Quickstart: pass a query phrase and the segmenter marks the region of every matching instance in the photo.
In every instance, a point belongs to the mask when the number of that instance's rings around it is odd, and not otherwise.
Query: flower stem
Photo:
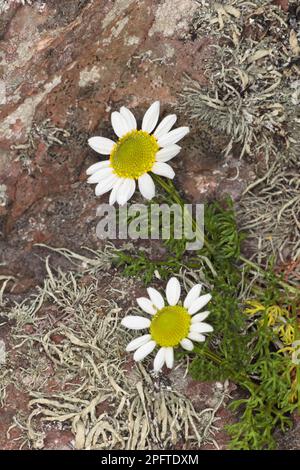
[[[179,204],[183,208],[184,212],[184,217],[188,218],[192,225],[193,230],[196,232],[196,239],[202,242],[212,255],[213,251],[207,240],[205,239],[203,231],[201,230],[196,221],[190,213],[185,207],[185,203],[176,189],[172,181],[166,181],[157,175],[152,175],[157,183],[171,196],[175,203]]]
[[[182,207],[184,207],[184,202],[171,180],[166,181],[157,175],[153,175],[155,180],[173,199],[177,203]],[[203,233],[200,229],[196,221],[192,216],[188,210],[184,213],[189,217],[192,222],[192,227],[197,233],[197,239],[202,241],[204,245],[211,254],[213,253],[213,249],[205,238]],[[265,273],[264,269],[255,263],[240,255],[239,260],[243,263],[253,268],[261,274],[264,275]],[[285,282],[278,278],[277,281],[280,286],[286,289],[291,293],[296,294],[299,292],[298,289]]]
[[[253,391],[254,390],[258,387],[248,376],[238,373],[237,373],[233,370],[228,368],[228,369],[231,374],[231,379],[248,389],[249,391]],[[224,360],[223,360],[214,352],[209,349],[203,349],[203,354],[209,359],[213,361],[217,364],[220,365],[224,363]]]

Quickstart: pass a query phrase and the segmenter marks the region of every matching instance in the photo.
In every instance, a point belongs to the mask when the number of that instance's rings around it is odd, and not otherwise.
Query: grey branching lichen
[[[206,91],[194,81],[189,80],[182,96],[181,109],[186,110],[192,118],[207,121],[216,131],[228,134],[231,140],[224,152],[229,153],[234,143],[240,144],[240,155],[256,156],[264,149],[268,158],[276,150],[274,138],[281,138],[283,146],[291,137],[288,131],[289,123],[297,120],[297,110],[299,102],[299,71],[296,60],[300,50],[294,30],[289,27],[287,15],[278,7],[267,2],[256,2],[259,7],[252,3],[237,0],[228,5],[215,4],[214,8],[201,8],[196,12],[193,24],[194,29],[198,29],[202,36],[205,32],[209,35],[215,37],[215,58],[208,71],[210,83]]]
[[[299,191],[300,183],[299,170],[300,164],[299,155],[300,129],[299,96],[300,82],[299,57],[300,52],[299,31],[299,15],[295,14],[296,3],[292,2],[288,14],[270,1],[255,1],[250,3],[240,0],[233,0],[200,7],[195,13],[191,26],[191,36],[206,34],[214,39],[215,60],[210,61],[207,73],[210,83],[206,89],[195,81],[188,79],[181,97],[180,109],[186,112],[191,118],[208,124],[216,134],[223,134],[229,136],[229,142],[223,150],[225,155],[235,152],[242,158],[246,158],[256,164],[257,181],[246,190],[241,202],[239,217],[242,227],[247,228],[254,243],[252,247],[256,259],[268,258],[273,253],[281,262],[291,258],[295,260],[299,255],[299,224],[300,202]]]
[[[36,419],[37,415],[45,422],[71,428],[74,435],[74,448],[79,449],[161,449],[173,448],[183,440],[191,448],[198,448],[204,442],[215,443],[213,434],[217,427],[216,413],[228,397],[227,385],[215,392],[215,405],[198,412],[188,397],[171,387],[164,379],[153,375],[141,364],[133,368],[126,361],[125,348],[131,336],[120,326],[120,312],[124,313],[125,305],[132,296],[133,280],[121,278],[114,272],[109,272],[113,246],[109,246],[104,250],[81,255],[66,249],[54,249],[76,265],[73,272],[54,271],[46,259],[47,276],[38,293],[20,303],[6,309],[7,317],[16,321],[11,340],[21,358],[26,359],[26,369],[16,368],[12,357],[0,371],[0,403],[5,401],[5,389],[9,383],[27,391],[31,396],[29,416],[19,415],[14,425],[22,431],[20,447],[25,445],[35,449],[44,448],[44,427],[38,425]],[[55,379],[58,385],[53,393],[48,387],[45,373],[50,363],[55,371]],[[33,324],[36,334],[24,334],[23,325]],[[46,316],[40,313],[46,308]]]
[[[287,259],[295,262],[300,258],[300,226],[299,222],[300,206],[300,197],[299,193],[300,187],[299,169],[295,166],[288,166],[278,157],[266,174],[251,185],[240,202],[238,213],[241,229],[248,232],[248,240],[250,241],[257,260],[260,264],[265,264],[271,254],[278,258],[278,262],[285,263]],[[299,275],[299,267],[294,274],[295,278]]]

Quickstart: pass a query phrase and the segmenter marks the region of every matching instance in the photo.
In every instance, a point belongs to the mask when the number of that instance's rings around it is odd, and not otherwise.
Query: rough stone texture
[[[165,37],[172,37],[176,32],[181,31],[188,31],[188,20],[191,19],[194,13],[198,7],[196,3],[192,0],[166,0],[159,5],[155,13],[155,20],[149,32],[149,36],[152,36],[156,33],[161,33]]]
[[[182,87],[183,74],[187,73],[202,83],[207,82],[204,76],[205,62],[211,54],[211,40],[206,37],[192,41],[186,39],[189,22],[195,6],[191,0],[182,3],[172,16],[170,1],[154,2],[147,0],[87,1],[77,0],[73,2],[51,0],[47,2],[36,1],[32,5],[20,6],[14,3],[1,16],[1,45],[0,64],[1,82],[4,93],[0,106],[0,230],[2,234],[2,256],[10,271],[19,271],[20,263],[26,271],[31,268],[24,259],[34,243],[43,242],[56,245],[65,244],[77,246],[88,239],[94,244],[93,223],[96,204],[92,188],[85,186],[85,168],[98,158],[86,145],[88,136],[100,134],[113,137],[109,121],[109,112],[125,103],[135,110],[139,118],[153,99],[161,99],[163,113],[168,112],[177,103],[177,94]],[[68,133],[61,146],[57,141],[50,140],[46,121]],[[177,162],[178,168],[189,166],[190,158],[183,151],[182,162]]]
[[[299,414],[294,414],[293,421],[293,428],[289,431],[287,433],[283,434],[281,432],[277,432],[277,440],[279,449],[284,450],[299,450],[300,446],[300,418]]]
[[[289,0],[274,0],[274,4],[279,6],[285,11],[287,11],[289,7]]]
[[[6,391],[7,393],[6,404],[0,411],[0,446],[1,450],[13,450],[19,448],[18,439],[21,435],[21,431],[20,428],[14,427],[14,418],[21,413],[27,411],[29,396],[23,393],[11,386],[8,386]]]
[[[0,250],[3,261],[0,271],[16,275],[22,284],[30,285],[40,279],[41,272],[31,253],[34,243],[45,243],[58,246],[78,247],[83,244],[96,245],[95,228],[95,209],[98,202],[93,193],[93,189],[85,184],[85,168],[99,157],[86,146],[87,138],[92,135],[113,136],[109,120],[110,112],[124,104],[130,106],[140,119],[147,107],[155,99],[161,99],[163,114],[173,110],[182,87],[185,73],[204,84],[208,81],[204,73],[206,65],[212,54],[210,37],[192,40],[188,36],[189,22],[195,9],[195,2],[188,0],[172,8],[171,1],[129,0],[106,1],[102,0],[72,2],[52,0],[48,2],[35,1],[32,5],[20,6],[13,4],[3,14],[0,22],[2,35],[0,61],[1,82],[5,89],[5,98],[0,107]],[[199,129],[193,128],[190,137],[186,138],[182,153],[174,164],[179,184],[191,200],[199,202],[220,192],[230,192],[236,199],[247,184],[240,178],[235,179],[237,161],[222,162],[218,143],[205,142],[199,149]],[[178,124],[187,124],[182,115]]]

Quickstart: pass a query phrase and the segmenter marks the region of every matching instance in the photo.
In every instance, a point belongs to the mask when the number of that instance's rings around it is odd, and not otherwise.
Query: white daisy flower
[[[111,122],[114,130],[119,139],[115,142],[105,137],[91,137],[87,143],[97,152],[104,155],[109,155],[109,159],[91,165],[87,170],[88,182],[96,184],[95,194],[99,196],[111,190],[109,202],[112,206],[116,202],[121,205],[125,204],[134,194],[137,182],[141,194],[147,199],[152,199],[155,194],[155,185],[149,172],[173,179],[175,175],[174,170],[167,162],[177,155],[182,148],[176,144],[181,139],[189,132],[189,127],[181,127],[171,130],[177,119],[175,114],[166,116],[157,127],[160,109],[160,104],[158,100],[149,107],[144,116],[141,130],[137,130],[137,122],[131,111],[125,107],[121,107],[120,112],[113,112],[111,116]]]
[[[134,360],[141,361],[159,345],[159,349],[154,360],[154,370],[159,371],[165,363],[168,368],[173,368],[174,358],[174,348],[180,345],[186,350],[192,351],[194,346],[193,342],[204,342],[206,338],[205,335],[213,331],[213,327],[204,321],[208,316],[210,312],[206,311],[199,312],[211,299],[211,294],[200,295],[201,289],[201,284],[195,285],[189,292],[182,305],[179,300],[181,292],[180,284],[177,278],[173,277],[168,281],[166,288],[166,304],[162,295],[155,289],[151,287],[147,289],[149,298],[143,297],[137,299],[137,303],[142,310],[151,316],[150,318],[138,316],[128,316],[123,319],[121,324],[126,327],[133,330],[139,330],[148,329],[149,333],[134,339],[127,345],[126,352],[134,351]]]

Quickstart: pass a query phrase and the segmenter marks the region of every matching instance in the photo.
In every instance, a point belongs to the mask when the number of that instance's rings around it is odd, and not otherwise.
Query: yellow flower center
[[[159,147],[156,138],[145,131],[139,130],[133,130],[126,134],[118,140],[114,146],[110,155],[110,163],[114,171],[119,177],[136,179],[145,173],[149,172],[152,168],[155,161],[155,157]]]
[[[165,347],[173,347],[178,345],[182,339],[186,338],[190,330],[191,318],[186,309],[178,305],[176,306],[168,306],[161,309],[153,316],[150,327],[151,338],[160,346]]]

